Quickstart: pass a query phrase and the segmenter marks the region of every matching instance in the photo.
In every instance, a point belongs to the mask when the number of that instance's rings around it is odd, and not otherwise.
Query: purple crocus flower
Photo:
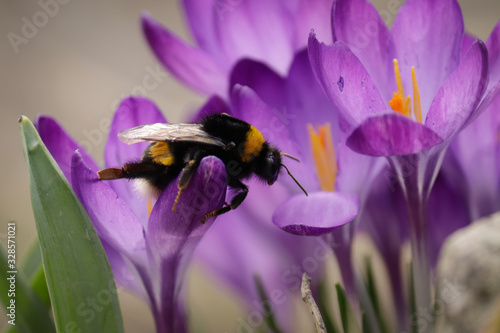
[[[337,114],[321,107],[313,108],[311,106],[327,105],[320,89],[316,89],[317,85],[309,65],[306,51],[301,51],[295,57],[288,77],[283,80],[284,87],[274,86],[275,91],[282,88],[290,102],[284,101],[285,108],[281,110],[271,107],[262,100],[253,89],[262,90],[257,84],[251,88],[235,84],[231,97],[232,106],[239,112],[235,116],[255,125],[282,151],[299,158],[302,162],[298,163],[293,161],[287,162],[287,166],[307,190],[310,194],[306,197],[286,174],[281,176],[281,181],[289,190],[288,199],[279,206],[273,216],[274,223],[283,229],[293,234],[316,236],[326,234],[350,221],[357,215],[359,208],[359,197],[353,189],[352,182],[343,182],[344,177],[352,176],[351,172],[358,172],[364,176],[372,165],[372,158],[357,154],[353,157],[350,150],[341,144]],[[364,163],[353,163],[339,170],[343,162],[358,157]],[[248,63],[247,69],[262,66],[256,62]],[[345,190],[334,191],[335,186],[344,186]],[[265,80],[255,80],[265,85]]]
[[[381,169],[381,160],[358,154],[346,147],[344,134],[339,127],[338,113],[332,108],[315,79],[309,61],[306,49],[296,55],[285,83],[284,93],[285,97],[284,109],[290,116],[290,131],[295,142],[298,145],[303,162],[297,171],[300,176],[307,175],[307,188],[321,200],[313,201],[314,197],[309,200],[299,195],[292,196],[277,209],[273,217],[273,222],[288,232],[293,224],[303,220],[310,227],[323,220],[332,223],[350,206],[350,198],[356,198],[358,211],[362,211],[365,199],[373,179]],[[325,240],[334,250],[340,269],[344,286],[352,306],[359,308],[355,271],[352,261],[352,241],[358,219],[339,227],[322,230]],[[313,202],[315,213],[307,212],[300,212],[300,208],[308,202]],[[314,126],[319,127],[318,136],[310,128]],[[332,131],[331,137],[321,130],[326,131],[331,127]],[[338,204],[330,210],[324,208],[334,204]],[[323,216],[317,212],[323,212]]]
[[[319,278],[324,263],[330,250],[321,238],[305,237],[284,233],[270,223],[273,212],[293,194],[310,214],[300,213],[302,224],[287,220],[290,225],[282,227],[297,234],[319,235],[328,232],[352,220],[357,214],[359,205],[357,196],[351,193],[315,192],[318,187],[314,169],[304,161],[300,163],[290,160],[287,164],[297,176],[302,184],[311,191],[308,198],[287,175],[284,170],[274,185],[270,187],[251,180],[247,182],[250,190],[247,198],[237,211],[220,217],[212,232],[206,236],[197,251],[201,263],[220,279],[224,281],[247,300],[250,307],[262,312],[259,299],[252,276],[256,274],[261,277],[267,290],[276,292],[288,298],[295,297],[300,287],[301,274],[305,271],[311,276]],[[268,105],[249,87],[235,85],[232,90],[230,104],[226,104],[221,98],[213,96],[194,119],[198,119],[210,112],[225,112],[248,122],[260,130],[270,143],[278,147],[283,152],[302,158],[286,117]],[[272,307],[281,327],[291,329],[289,320],[291,308],[289,302],[272,302]],[[303,51],[301,58],[307,62],[307,54]],[[302,124],[301,132],[307,132],[306,124]],[[334,211],[343,212],[335,215],[328,214]],[[314,79],[309,68],[310,78]],[[294,75],[298,83],[300,78]]]
[[[149,217],[147,203],[139,197],[130,188],[131,184],[124,180],[110,182],[98,181],[96,172],[99,168],[89,155],[51,118],[42,116],[37,119],[37,127],[41,137],[61,168],[89,215],[106,251],[117,284],[143,298],[150,306],[155,320],[157,332],[186,332],[184,312],[180,295],[184,275],[194,249],[200,240],[213,223],[213,218],[201,225],[200,220],[208,212],[221,207],[224,202],[227,184],[225,166],[219,159],[209,156],[202,160],[187,189],[183,193],[177,206],[177,212],[172,212],[172,206],[177,194],[177,182],[172,182],[161,194],[152,208]],[[141,98],[128,98],[122,102],[114,116],[106,149],[106,165],[110,167],[122,165],[131,159],[139,159],[147,143],[139,144],[135,147],[126,147],[116,138],[116,133],[121,130],[147,123],[166,122],[159,110],[148,100]]]
[[[163,204],[162,213],[154,213],[165,194],[158,199],[148,219],[148,202],[136,192],[131,182],[119,180],[105,182],[96,180],[94,171],[100,168],[55,121],[47,117],[39,117],[37,124],[41,136],[88,210],[104,245],[118,285],[145,299],[151,305],[158,326],[172,324],[172,316],[163,316],[169,308],[160,308],[155,301],[160,297],[169,297],[153,283],[161,278],[168,279],[167,287],[177,295],[189,257],[189,252],[195,247],[190,240],[198,240],[193,235],[201,236],[207,227],[200,228],[198,216],[188,222],[170,222],[169,202]],[[253,180],[249,180],[250,193],[244,203],[235,211],[220,217],[197,247],[195,256],[212,274],[238,293],[248,306],[250,319],[244,318],[237,323],[243,327],[255,325],[255,313],[265,318],[271,310],[283,329],[291,328],[289,319],[292,309],[290,299],[296,296],[300,287],[301,275],[304,271],[318,280],[323,270],[323,266],[332,253],[321,239],[300,237],[284,233],[270,223],[272,213],[278,205],[289,196],[290,183],[283,174],[277,183],[270,187]],[[120,130],[147,123],[166,122],[163,117],[152,103],[142,98],[129,98],[122,103],[115,115],[105,150],[105,166],[118,166],[140,157],[147,143],[140,143],[129,146],[118,140],[117,134]],[[208,113],[224,112],[236,115],[249,114],[251,119],[245,118],[258,127],[272,129],[266,121],[272,119],[271,110],[246,87],[235,88],[231,109],[221,98],[212,97],[193,120],[198,120]],[[189,241],[179,248],[182,258],[177,270],[167,270],[165,265],[176,264],[155,255],[176,250],[166,232],[148,233],[153,218],[158,218],[158,227],[167,225],[179,227],[187,223],[191,232]],[[125,254],[112,240],[114,236],[110,227],[127,229],[119,231],[126,234],[132,230],[140,246],[130,246]],[[271,299],[262,302],[256,288],[254,276],[259,276]],[[75,149],[80,149],[83,163],[75,162],[77,167],[72,178],[71,159]],[[120,206],[116,207],[106,201],[99,191],[106,191]],[[122,216],[123,225],[108,224],[108,220],[118,216]],[[164,262],[165,270],[160,272],[157,264],[148,263],[152,260]],[[177,326],[182,324],[183,312],[177,308]],[[286,150],[288,143],[277,140],[281,147]],[[193,190],[203,194],[199,184]],[[152,253],[153,245],[162,247],[161,251],[155,249]],[[176,193],[175,182],[169,193]],[[163,275],[158,278],[158,274],[169,273],[176,276]],[[146,265],[146,268],[136,267],[136,264]],[[155,234],[159,237],[147,239]],[[145,240],[140,240],[144,232]],[[143,260],[133,259],[142,256]],[[91,172],[84,166],[89,165]],[[99,187],[95,192],[92,187]],[[101,207],[108,207],[104,212]],[[195,200],[203,200],[202,196]],[[191,206],[199,206],[197,202]]]
[[[144,33],[151,47],[158,58],[175,77],[188,86],[200,92],[207,94],[229,95],[229,73],[238,60],[246,58],[261,61],[282,75],[287,72],[295,52],[306,46],[308,34],[313,27],[326,43],[331,41],[329,12],[332,6],[332,0],[300,0],[296,1],[258,0],[219,1],[203,0],[184,0],[183,5],[196,46],[189,45],[164,27],[147,14],[143,14],[142,21]]]
[[[334,39],[334,45],[324,45],[311,33],[308,46],[311,63],[319,82],[335,108],[339,110],[342,126],[348,135],[347,144],[350,148],[362,154],[387,157],[403,190],[409,214],[410,228],[417,307],[429,307],[430,295],[427,238],[427,205],[430,192],[443,158],[444,153],[451,140],[487,106],[498,92],[499,83],[488,84],[488,53],[485,45],[479,40],[473,41],[462,59],[462,48],[464,37],[463,19],[458,3],[454,0],[409,0],[402,7],[390,32],[374,7],[365,0],[338,0],[334,7],[332,28]],[[412,97],[407,97],[404,88],[413,90]]]
[[[408,310],[408,302],[405,298],[406,292],[402,277],[402,271],[407,271],[407,266],[401,264],[401,251],[405,242],[409,241],[408,218],[404,197],[400,188],[393,183],[392,171],[387,165],[387,169],[380,173],[376,179],[365,201],[363,212],[358,218],[360,230],[368,233],[378,249],[385,263],[388,274],[400,329],[405,330],[415,322]],[[438,175],[430,195],[427,216],[429,223],[427,232],[429,241],[430,264],[434,269],[442,246],[449,235],[460,228],[467,226],[470,222],[467,205],[463,193],[457,190],[458,186],[455,175],[446,173],[450,168],[444,167]]]
[[[345,288],[353,305],[357,304],[356,284],[351,258],[351,242],[355,228],[354,224],[345,224],[356,216],[370,187],[371,180],[381,170],[384,160],[361,155],[346,147],[343,135],[338,126],[338,115],[324,95],[312,72],[306,49],[296,54],[288,75],[283,78],[261,63],[251,60],[243,60],[235,66],[232,73],[233,83],[245,82],[267,103],[269,111],[262,128],[271,133],[270,138],[277,138],[279,147],[291,147],[283,150],[295,155],[301,159],[301,163],[290,162],[288,166],[309,192],[309,196],[305,197],[294,184],[289,184],[289,192],[273,215],[273,222],[287,232],[304,235],[325,235],[325,239],[335,252],[340,266]],[[241,115],[251,122],[257,120],[250,109]],[[250,81],[247,73],[252,73]]]
[[[197,90],[206,93],[216,93],[222,96],[230,95],[230,103],[234,105],[234,87],[238,85],[249,86],[272,109],[261,116],[248,107],[246,112],[236,115],[263,130],[271,134],[270,142],[275,142],[282,151],[300,157],[303,163],[295,166],[293,161],[288,165],[311,192],[310,201],[301,194],[289,200],[297,200],[297,205],[291,202],[281,208],[281,212],[288,212],[294,219],[281,219],[284,228],[296,233],[317,235],[327,233],[352,219],[358,211],[357,195],[350,191],[321,191],[316,177],[316,166],[309,147],[296,153],[297,142],[309,145],[310,133],[302,120],[310,120],[313,131],[328,122],[336,137],[335,142],[329,142],[330,146],[338,144],[338,120],[334,114],[328,115],[320,111],[306,115],[318,105],[328,105],[311,72],[306,54],[301,52],[304,65],[295,66],[294,79],[285,84],[297,86],[286,90],[283,75],[287,74],[295,52],[305,48],[308,34],[312,27],[325,42],[331,41],[330,22],[331,1],[252,1],[246,0],[230,3],[215,3],[208,1],[191,0],[184,2],[189,24],[199,48],[194,48],[185,44],[149,16],[143,15],[143,28],[148,42],[159,59],[180,81]],[[291,103],[301,102],[294,99],[304,86],[312,93],[305,96],[309,105],[290,115],[284,102],[289,99]],[[346,228],[350,237],[338,236],[349,250],[353,228]],[[294,128],[284,134],[282,128],[297,126],[301,137],[294,139]],[[308,79],[315,89],[309,89],[300,73],[305,68]],[[350,263],[350,250],[340,256],[342,262]],[[297,193],[296,186],[284,180],[290,190],[288,195]],[[297,117],[296,121],[290,124],[287,116]],[[355,164],[369,168],[371,164]],[[317,142],[322,140],[321,135],[315,137]],[[336,181],[330,180],[329,189]],[[346,278],[346,283],[351,283],[352,278]],[[342,143],[342,150],[349,152]],[[364,177],[353,178],[362,181]]]

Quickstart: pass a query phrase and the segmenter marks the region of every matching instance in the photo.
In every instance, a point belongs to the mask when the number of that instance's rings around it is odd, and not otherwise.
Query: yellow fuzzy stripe
[[[259,155],[265,140],[261,132],[254,127],[255,126],[250,126],[250,128],[246,134],[246,138],[242,153],[241,158],[243,162],[249,162],[254,158]]]
[[[151,146],[149,150],[150,155],[152,159],[155,163],[162,164],[168,166],[172,164],[174,160],[174,158],[171,153],[169,148],[169,144],[166,142],[157,142]]]

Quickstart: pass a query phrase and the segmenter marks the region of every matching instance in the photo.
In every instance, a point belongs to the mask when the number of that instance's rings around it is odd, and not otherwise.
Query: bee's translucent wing
[[[218,146],[225,147],[226,143],[204,131],[201,124],[180,123],[174,124],[157,123],[155,124],[144,125],[124,130],[118,133],[118,136],[121,141],[127,144],[132,144],[143,141],[149,141],[188,142],[194,142]]]

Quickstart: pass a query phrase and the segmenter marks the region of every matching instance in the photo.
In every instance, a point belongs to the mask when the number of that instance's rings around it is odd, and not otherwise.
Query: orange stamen
[[[404,88],[403,84],[399,67],[399,64],[397,59],[393,59],[394,68],[395,74],[396,82],[398,89],[398,94],[403,97],[404,96],[405,96]]]
[[[335,182],[338,171],[332,137],[330,124],[328,123],[322,126],[318,126],[318,131],[316,132],[312,124],[307,124],[307,126],[309,133],[312,153],[314,158],[318,177],[321,188],[324,191],[335,191]]]
[[[403,103],[403,99],[397,92],[393,92],[393,97],[388,103],[395,112],[403,113],[403,108],[404,110]]]
[[[398,62],[395,58],[393,61],[394,65],[394,69],[397,87],[398,91],[393,93],[393,97],[388,103],[394,111],[402,114],[408,117],[411,117],[412,110],[410,104],[411,100],[410,96],[405,97],[404,89]],[[411,70],[413,90],[413,111],[415,116],[415,120],[422,124],[422,117],[421,102],[420,95],[415,72],[415,69],[412,65]]]
[[[422,123],[422,115],[420,97],[417,81],[415,71],[415,69],[412,65],[411,70],[412,74],[413,92],[413,111],[414,109],[415,119],[420,123]]]
[[[393,61],[394,65],[394,69],[396,82],[398,90],[393,93],[393,98],[388,102],[391,107],[394,111],[402,114],[409,117],[411,114],[410,104],[409,97],[405,98],[405,94],[403,84],[399,67],[398,60],[394,59]]]

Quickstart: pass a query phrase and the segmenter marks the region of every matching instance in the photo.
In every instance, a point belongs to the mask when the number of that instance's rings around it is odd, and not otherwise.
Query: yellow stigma
[[[307,124],[307,126],[309,133],[312,153],[314,158],[318,177],[321,188],[324,191],[335,191],[335,182],[338,171],[332,137],[330,124],[328,123],[322,126],[318,126],[318,131],[316,132],[312,124]]]
[[[388,103],[394,111],[402,114],[408,117],[411,117],[412,110],[410,105],[411,97],[405,95],[403,84],[399,67],[398,60],[394,59],[393,61],[394,65],[394,69],[396,82],[398,91],[393,93],[393,97]],[[417,82],[415,73],[415,69],[412,65],[411,69],[413,90],[413,110],[415,118],[418,122],[422,123],[422,114],[421,109],[420,96]]]

